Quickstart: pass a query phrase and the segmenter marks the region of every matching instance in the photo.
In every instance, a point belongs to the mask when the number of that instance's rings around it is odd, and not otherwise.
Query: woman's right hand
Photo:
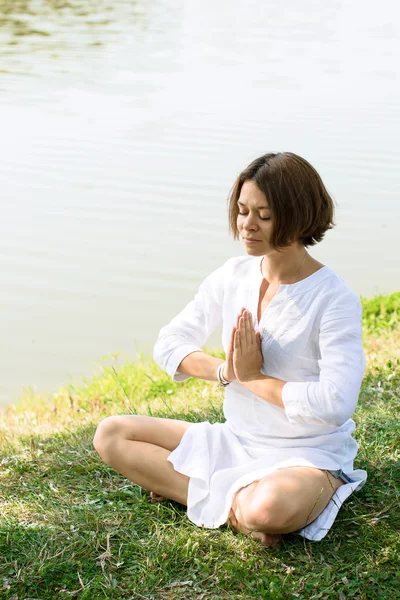
[[[223,377],[228,381],[232,381],[236,379],[236,375],[234,370],[233,363],[234,344],[235,332],[239,324],[239,320],[242,315],[245,308],[242,308],[237,318],[236,326],[232,328],[232,330],[227,352],[226,355],[226,360],[224,368],[222,372]]]

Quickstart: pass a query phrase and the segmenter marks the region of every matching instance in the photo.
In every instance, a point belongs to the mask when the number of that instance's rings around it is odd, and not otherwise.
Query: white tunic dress
[[[362,470],[354,470],[353,463],[358,447],[351,434],[355,426],[351,417],[356,407],[365,364],[362,342],[360,301],[348,286],[333,270],[326,266],[295,284],[281,285],[258,323],[257,312],[262,275],[260,266],[262,257],[233,257],[205,279],[194,299],[166,326],[162,328],[154,349],[154,360],[177,381],[185,381],[189,376],[177,372],[178,365],[188,354],[201,349],[210,334],[223,322],[222,343],[226,352],[232,328],[242,307],[251,311],[256,331],[260,331],[263,360],[262,373],[288,382],[283,386],[282,399],[285,409],[280,408],[259,397],[237,382],[233,382],[225,389],[224,412],[226,422],[213,424],[206,422],[192,424],[185,433],[178,447],[168,456],[175,470],[189,477],[187,517],[196,524],[208,528],[217,528],[227,521],[234,494],[241,488],[279,468],[302,465],[327,470],[342,470],[351,481],[341,486],[320,516],[299,532],[308,539],[321,540],[331,526],[343,501],[354,491],[362,487],[368,474]]]

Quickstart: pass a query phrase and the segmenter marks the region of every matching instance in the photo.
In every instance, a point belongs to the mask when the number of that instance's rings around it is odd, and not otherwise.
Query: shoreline
[[[360,298],[363,310],[363,316],[362,321],[364,340],[364,348],[368,362],[368,358],[372,353],[371,359],[376,361],[378,358],[377,354],[379,349],[379,359],[381,363],[385,354],[383,341],[379,344],[379,335],[383,333],[390,338],[390,333],[396,331],[400,322],[400,292],[396,292],[388,295],[380,295],[369,298]],[[26,402],[27,397],[45,397],[50,398],[57,395],[67,388],[73,388],[80,387],[87,381],[99,377],[96,375],[92,375],[65,386],[61,386],[58,391],[52,392],[44,392],[29,390],[30,385],[26,385],[27,391],[14,400],[0,404],[0,415],[6,411],[12,406],[18,406],[22,403]],[[152,361],[151,355],[139,355],[139,360],[134,362],[132,361],[125,363],[134,365],[144,359],[147,363]],[[212,349],[212,353],[223,356],[223,349]],[[387,351],[387,359],[390,360],[390,354],[393,349],[393,345],[391,344]],[[117,358],[120,352],[114,352],[107,356]],[[374,342],[371,345],[371,336]]]

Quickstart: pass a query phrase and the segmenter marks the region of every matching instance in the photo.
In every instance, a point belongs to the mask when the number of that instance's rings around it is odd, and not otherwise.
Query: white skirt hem
[[[279,469],[297,466],[306,466],[324,470],[336,470],[342,467],[336,463],[321,458],[315,452],[315,460],[309,456],[285,456],[285,449],[276,449],[273,453],[266,447],[265,456],[260,457],[259,447],[255,458],[251,456],[251,448],[243,446],[237,437],[226,424],[195,423],[186,430],[179,445],[168,457],[175,470],[189,477],[187,514],[189,519],[198,526],[211,529],[217,528],[227,523],[234,495],[243,487]],[[333,523],[343,502],[354,492],[364,485],[367,475],[363,470],[346,470],[346,474],[352,481],[340,486],[327,506],[315,520],[297,533],[310,540],[319,541],[325,537]]]

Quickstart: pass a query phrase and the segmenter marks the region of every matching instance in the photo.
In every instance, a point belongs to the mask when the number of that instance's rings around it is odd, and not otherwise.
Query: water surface
[[[278,6],[243,0],[199,3],[189,0],[120,1],[0,0],[0,172],[1,358],[0,404],[16,399],[27,386],[46,393],[90,375],[102,364],[101,357],[121,350],[120,362],[150,352],[159,329],[191,299],[202,279],[232,255],[245,254],[242,246],[228,237],[226,199],[236,174],[256,156],[267,151],[290,150],[304,156],[317,168],[337,202],[337,226],[311,254],[337,270],[359,294],[366,296],[400,290],[398,261],[400,96],[399,71],[400,40],[395,1],[321,4],[313,0],[290,1]],[[218,335],[213,336],[209,345],[219,345]]]

